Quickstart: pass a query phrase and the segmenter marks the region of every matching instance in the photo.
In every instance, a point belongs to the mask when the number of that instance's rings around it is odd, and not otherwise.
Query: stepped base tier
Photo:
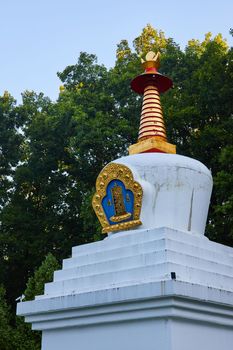
[[[139,154],[121,158],[114,162],[128,166],[143,189],[143,198],[140,218],[142,225],[133,230],[111,233],[101,241],[72,248],[72,257],[64,260],[62,270],[54,272],[54,281],[46,284],[44,294],[31,301],[18,303],[17,314],[25,316],[26,322],[32,323],[32,328],[43,332],[42,343],[42,350],[84,349],[89,350],[140,350],[144,349],[151,350],[195,350],[199,349],[212,350],[230,350],[233,339],[233,249],[210,241],[203,235],[212,186],[211,174],[205,166],[199,162],[189,158],[176,155],[156,154]]]
[[[36,297],[35,301],[18,303],[18,314],[25,316],[26,321],[32,323],[32,328],[43,331],[43,350],[85,349],[92,350],[126,349],[195,350],[199,349],[216,350],[229,350],[233,341],[233,249],[212,242],[203,236],[167,228],[156,228],[116,233],[102,241],[73,248],[72,257],[63,261],[63,270],[55,272],[53,283],[46,284],[44,295]],[[171,272],[175,272],[175,279],[171,279]]]

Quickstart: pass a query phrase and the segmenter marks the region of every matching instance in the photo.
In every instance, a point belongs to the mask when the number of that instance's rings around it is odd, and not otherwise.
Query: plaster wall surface
[[[228,328],[218,325],[214,325],[206,324],[203,322],[188,322],[184,320],[177,320],[172,322],[171,333],[171,350],[205,350],[209,349],[214,350],[231,350],[233,342],[233,332],[232,328]]]
[[[127,156],[116,160],[114,162],[128,166],[132,171],[135,178],[141,185],[143,189],[143,200],[141,214],[142,228],[167,227],[185,231],[189,231],[195,234],[204,234],[212,187],[212,177],[210,171],[199,161],[184,156],[173,154],[151,153],[144,153]]]
[[[56,348],[56,350],[63,350],[67,349],[72,350],[86,349],[91,350],[106,350],[113,349],[130,350],[128,349],[140,350],[144,349],[149,350],[204,350],[208,349],[215,350],[231,350],[233,342],[233,334],[232,329],[219,326],[201,323],[176,320],[161,319],[157,320],[152,319],[135,322],[127,322],[116,324],[107,324],[94,327],[75,327],[66,329],[43,331],[43,350]]]
[[[66,349],[73,350],[85,349],[92,350],[106,350],[113,349],[130,350],[128,349],[140,350],[144,349],[151,350],[157,349],[164,350],[170,350],[169,327],[169,321],[165,320],[147,320],[149,321],[130,322],[115,324],[107,324],[94,327],[87,327],[63,329],[44,332],[43,335],[43,350],[55,348],[54,345],[54,339],[56,339],[56,350],[62,350]]]

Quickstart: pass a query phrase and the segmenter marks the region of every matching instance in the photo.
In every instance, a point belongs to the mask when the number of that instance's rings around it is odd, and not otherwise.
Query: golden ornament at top
[[[152,51],[151,51],[147,53],[145,57],[145,60],[141,58],[141,62],[144,69],[153,68],[154,68],[158,69],[160,65],[160,52],[156,53]]]

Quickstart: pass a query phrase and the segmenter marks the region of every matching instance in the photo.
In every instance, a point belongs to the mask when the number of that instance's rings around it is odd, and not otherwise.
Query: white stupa
[[[42,330],[42,350],[110,350],[140,350],[144,349],[151,350],[230,350],[233,344],[233,249],[210,241],[204,235],[212,187],[212,177],[210,171],[201,163],[193,159],[175,154],[175,147],[167,142],[159,95],[171,86],[171,81],[157,72],[159,57],[149,52],[144,63],[145,73],[134,79],[131,86],[135,91],[144,94],[139,137],[139,142],[130,147],[130,155],[116,160],[106,166],[97,178],[97,188],[93,200],[93,206],[105,232],[109,235],[102,241],[79,246],[72,248],[72,257],[64,260],[62,270],[55,272],[53,282],[45,284],[44,294],[36,297],[34,301],[18,303],[17,314],[25,316],[26,322],[32,323],[32,329]]]

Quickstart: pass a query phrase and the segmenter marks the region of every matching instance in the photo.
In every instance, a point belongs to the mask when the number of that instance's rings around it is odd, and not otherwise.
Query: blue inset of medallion
[[[115,180],[110,181],[106,189],[106,195],[102,201],[102,206],[106,217],[110,225],[114,225],[119,223],[128,221],[133,220],[134,212],[134,193],[130,190],[126,189],[125,184],[121,181],[117,179],[113,179]]]

